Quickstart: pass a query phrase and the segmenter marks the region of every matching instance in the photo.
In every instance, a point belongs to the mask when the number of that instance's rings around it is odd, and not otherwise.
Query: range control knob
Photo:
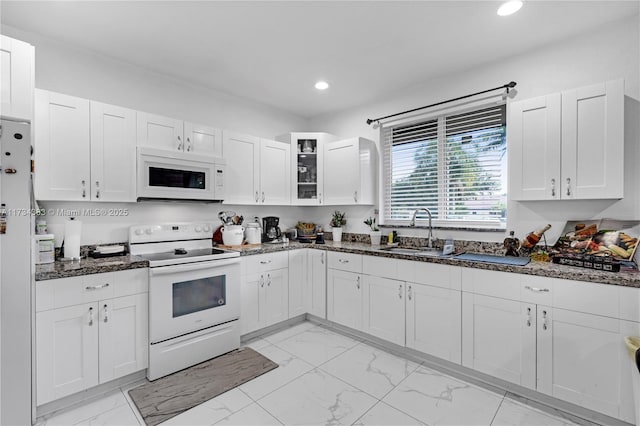
[[[195,230],[196,232],[200,232],[202,231],[202,227],[200,225],[196,225],[198,226],[195,226]]]
[[[150,235],[154,232],[153,228],[147,228],[145,231],[146,234]]]
[[[210,225],[205,225],[204,228],[204,232],[210,232],[211,230],[211,229]]]
[[[135,235],[139,235],[138,236],[143,234],[145,232],[141,229],[136,229],[135,231]]]

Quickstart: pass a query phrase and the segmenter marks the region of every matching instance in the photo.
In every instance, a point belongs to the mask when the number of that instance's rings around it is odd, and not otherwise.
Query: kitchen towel
[[[80,259],[80,242],[81,236],[82,222],[74,218],[70,218],[65,221],[64,236],[64,257],[71,259]]]
[[[250,348],[244,347],[143,385],[128,392],[148,426],[154,426],[204,402],[278,367],[277,364]]]

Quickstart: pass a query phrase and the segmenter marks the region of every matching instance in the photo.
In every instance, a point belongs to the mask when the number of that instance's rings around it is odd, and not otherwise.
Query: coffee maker
[[[263,217],[263,227],[262,242],[267,242],[280,241],[282,236],[281,231],[279,227],[279,217],[268,216],[270,217]]]

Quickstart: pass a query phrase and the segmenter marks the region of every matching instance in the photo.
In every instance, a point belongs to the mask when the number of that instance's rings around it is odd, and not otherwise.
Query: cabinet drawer
[[[349,253],[328,252],[328,268],[358,273],[362,273],[362,255]]]
[[[36,312],[63,307],[70,306],[128,295],[148,292],[148,268],[139,269],[81,276],[42,281],[36,282]]]
[[[362,269],[363,273],[368,275],[393,279],[397,279],[398,271],[398,266],[399,260],[375,256],[362,256]]]
[[[619,291],[621,287],[613,285],[601,284],[568,280],[556,279],[554,283],[553,306],[559,308],[615,318],[620,318],[620,296]]]
[[[513,300],[520,300],[521,296],[521,290],[520,285],[522,275],[513,273],[484,270],[472,268],[462,268],[462,291]]]
[[[415,271],[415,276],[413,282],[438,287],[459,290],[461,289],[461,267],[423,262],[416,262]]]
[[[288,252],[283,251],[281,252],[277,252],[257,255],[244,257],[242,258],[241,267],[241,274],[244,275],[258,273],[266,271],[284,268],[288,268]]]

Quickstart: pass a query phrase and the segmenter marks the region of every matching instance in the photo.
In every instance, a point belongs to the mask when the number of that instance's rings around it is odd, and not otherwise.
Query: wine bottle
[[[540,240],[542,236],[547,230],[551,228],[551,224],[547,224],[547,225],[539,230],[529,233],[522,241],[522,247],[526,249],[531,249],[537,245]]]

